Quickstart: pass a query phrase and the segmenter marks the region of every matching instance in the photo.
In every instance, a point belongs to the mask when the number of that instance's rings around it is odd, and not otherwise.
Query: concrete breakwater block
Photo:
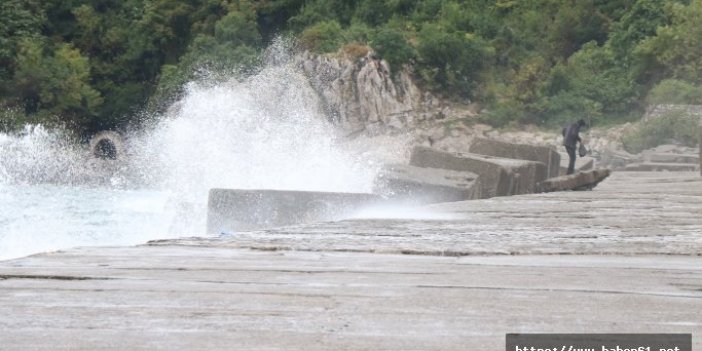
[[[586,171],[594,169],[595,159],[588,156],[582,157],[576,157],[576,161],[574,170],[575,172]],[[558,176],[566,175],[569,161],[569,158],[567,154],[562,154],[560,166],[560,171]]]
[[[227,234],[242,231],[276,227],[320,221],[337,220],[363,207],[379,203],[383,199],[379,196],[373,194],[302,191],[259,190],[211,189],[209,193],[208,203],[207,234]]]
[[[641,162],[642,160],[642,155],[638,154],[631,154],[623,150],[610,150],[603,152],[598,161],[598,165],[603,165],[614,170],[619,170],[624,169],[625,166],[629,164]]]
[[[459,171],[465,171],[478,174],[481,187],[480,198],[485,198],[532,193],[536,191],[536,185],[547,178],[546,165],[540,162],[510,159],[474,154],[452,153],[417,145],[412,151],[410,159],[410,165],[419,167],[438,168]]]
[[[570,175],[566,175],[547,179],[539,184],[539,192],[550,192],[572,190],[591,190],[599,183],[608,177],[612,172],[608,169],[596,169],[592,170],[579,172]]]
[[[471,172],[434,168],[427,168],[398,164],[396,165],[388,165],[383,168],[375,180],[374,192],[381,194],[391,200],[407,201],[417,203],[430,203],[460,201],[480,198],[480,187],[478,175]]]
[[[698,165],[699,161],[699,156],[694,154],[663,153],[649,152],[651,153],[643,153],[643,157],[645,162],[660,163],[685,163]]]
[[[556,149],[550,146],[540,146],[524,144],[518,144],[483,138],[475,138],[469,148],[469,153],[513,159],[533,161],[540,162],[546,165],[547,177],[555,177],[559,175],[559,170],[561,162],[561,156]]]
[[[680,171],[684,172],[689,171],[696,171],[700,167],[696,164],[686,163],[669,163],[647,162],[640,163],[635,163],[627,165],[624,169],[627,171],[671,171],[673,172]]]

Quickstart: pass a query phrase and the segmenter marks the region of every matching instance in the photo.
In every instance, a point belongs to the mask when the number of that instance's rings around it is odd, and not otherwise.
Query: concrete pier
[[[697,172],[616,172],[592,191],[538,194],[439,204],[399,211],[395,218],[362,218],[242,233],[226,237],[190,238],[154,242],[140,247],[80,248],[0,262],[0,350],[505,350],[505,333],[693,333],[693,349],[702,348],[702,180]]]

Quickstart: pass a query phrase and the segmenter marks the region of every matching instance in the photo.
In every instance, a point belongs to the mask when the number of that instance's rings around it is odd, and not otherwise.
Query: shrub
[[[485,123],[494,127],[499,128],[505,127],[511,124],[518,123],[518,120],[524,115],[523,106],[517,103],[510,101],[506,101],[494,104],[487,113],[482,113],[478,118],[478,122]]]
[[[356,6],[354,17],[359,20],[372,26],[378,26],[384,23],[389,19],[391,12],[386,1],[370,0],[361,0]]]
[[[670,143],[676,143],[691,147],[697,146],[699,139],[699,116],[683,109],[668,112],[660,116],[643,121],[636,128],[622,136],[622,142],[624,147],[628,152],[635,153],[663,144]]]
[[[371,28],[364,24],[357,22],[353,22],[349,27],[344,29],[344,37],[348,42],[369,43],[373,34],[376,30]]]
[[[371,49],[366,45],[357,42],[353,42],[345,45],[341,48],[344,55],[354,60],[365,56],[369,53]]]
[[[336,20],[320,22],[304,30],[301,35],[300,42],[304,47],[312,51],[326,53],[337,51],[343,43],[343,38],[341,25]]]
[[[702,104],[702,88],[691,84],[687,82],[673,79],[668,79],[662,81],[652,88],[647,97],[648,103],[652,105],[665,104]]]
[[[551,126],[552,127],[561,126],[576,121],[581,118],[591,123],[598,121],[602,118],[602,105],[598,102],[572,92],[561,92],[553,96],[544,99],[543,110],[540,114],[541,119],[532,118],[528,122]]]
[[[419,66],[419,73],[422,78],[431,87],[440,89],[447,92],[449,96],[470,97],[477,84],[479,76],[483,68],[488,65],[493,50],[488,43],[479,36],[468,33],[448,31],[438,25],[428,24],[423,27],[418,36],[419,42],[417,47]]]
[[[252,47],[256,47],[260,46],[262,40],[256,23],[253,15],[242,12],[232,11],[215,24],[215,29],[214,36],[218,43],[226,43],[233,46],[239,46],[246,45]]]
[[[379,55],[389,63],[392,68],[398,70],[402,64],[408,63],[412,59],[415,57],[415,52],[412,46],[408,42],[403,34],[397,30],[390,28],[383,28],[375,35],[372,42],[372,46]]]

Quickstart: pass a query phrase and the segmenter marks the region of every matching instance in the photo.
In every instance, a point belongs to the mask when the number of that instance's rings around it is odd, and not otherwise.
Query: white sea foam
[[[0,216],[0,258],[77,245],[131,244],[137,238],[145,240],[176,235],[198,235],[204,233],[208,189],[217,187],[356,192],[369,192],[379,164],[371,151],[376,145],[341,142],[324,114],[318,96],[294,61],[285,45],[279,44],[268,50],[267,65],[258,73],[245,78],[235,77],[225,80],[193,82],[187,85],[185,93],[152,127],[125,135],[125,157],[118,161],[103,161],[92,158],[86,145],[77,142],[64,131],[29,125],[20,134],[0,134],[0,184],[13,196],[2,209],[4,215]]]

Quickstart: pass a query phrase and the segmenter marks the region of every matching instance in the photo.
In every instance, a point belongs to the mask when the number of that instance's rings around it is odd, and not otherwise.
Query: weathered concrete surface
[[[372,194],[301,191],[256,190],[211,189],[208,196],[207,234],[234,233],[239,231],[331,220],[342,218],[360,207],[375,203],[381,200],[379,196]]]
[[[659,163],[680,163],[699,164],[699,155],[689,154],[668,153],[658,152],[649,152],[647,153],[642,153],[644,160],[648,162]]]
[[[626,332],[693,333],[693,350],[701,347],[702,319],[699,312],[702,307],[702,265],[694,257],[619,257],[581,256],[467,257],[459,258],[346,253],[256,252],[215,248],[169,247],[78,249],[51,255],[41,255],[4,263],[0,267],[0,344],[3,350],[422,350],[504,350],[505,332]]]
[[[147,246],[127,248],[85,248],[34,256],[0,263],[0,350],[181,350],[204,349],[297,350],[504,350],[505,332],[693,333],[693,350],[702,347],[702,239],[702,177],[697,173],[617,172],[593,191],[540,194],[438,204],[400,212],[396,219],[361,219],[246,233],[219,238],[160,241]],[[407,256],[385,253],[415,253]]]
[[[385,166],[380,172],[375,181],[374,188],[374,193],[382,194],[390,200],[394,200],[415,203],[431,203],[457,201],[480,198],[480,186],[477,173],[465,172],[434,168],[425,168],[399,164]]]
[[[689,172],[694,171],[698,168],[696,164],[684,163],[667,163],[645,162],[640,163],[634,163],[626,165],[624,169],[627,171],[660,171],[683,172]]]
[[[603,165],[616,171],[623,170],[628,164],[637,163],[641,162],[643,158],[641,154],[631,154],[623,150],[615,150],[601,154],[598,160],[598,165]]]
[[[561,156],[554,147],[546,146],[542,146],[510,143],[491,139],[479,138],[475,138],[468,149],[472,153],[497,157],[533,161],[540,162],[546,165],[546,170],[547,178],[559,176],[559,171],[561,160]]]
[[[481,194],[482,198],[520,194],[526,194],[535,192],[537,183],[546,179],[546,167],[543,163],[531,161],[510,159],[474,154],[452,153],[421,146],[416,146],[412,151],[410,159],[410,165],[421,167],[437,168],[472,172],[478,174],[481,186]]]
[[[240,233],[222,238],[185,238],[174,242],[181,244],[269,250],[349,251],[356,252],[407,253],[430,255],[557,254],[624,254],[628,255],[655,254],[702,255],[702,178],[695,172],[676,173],[640,172],[616,172],[592,191],[580,192],[559,192],[506,197],[438,204],[415,208],[379,209],[379,218],[368,218],[374,211],[364,213],[355,219]],[[174,241],[166,240],[152,245],[172,245]]]
[[[685,172],[699,170],[699,148],[693,148],[679,145],[669,144],[663,144],[643,151],[639,154],[633,155],[621,150],[613,154],[612,153],[602,154],[598,161],[598,165],[608,165],[614,170],[637,171],[662,171]]]

